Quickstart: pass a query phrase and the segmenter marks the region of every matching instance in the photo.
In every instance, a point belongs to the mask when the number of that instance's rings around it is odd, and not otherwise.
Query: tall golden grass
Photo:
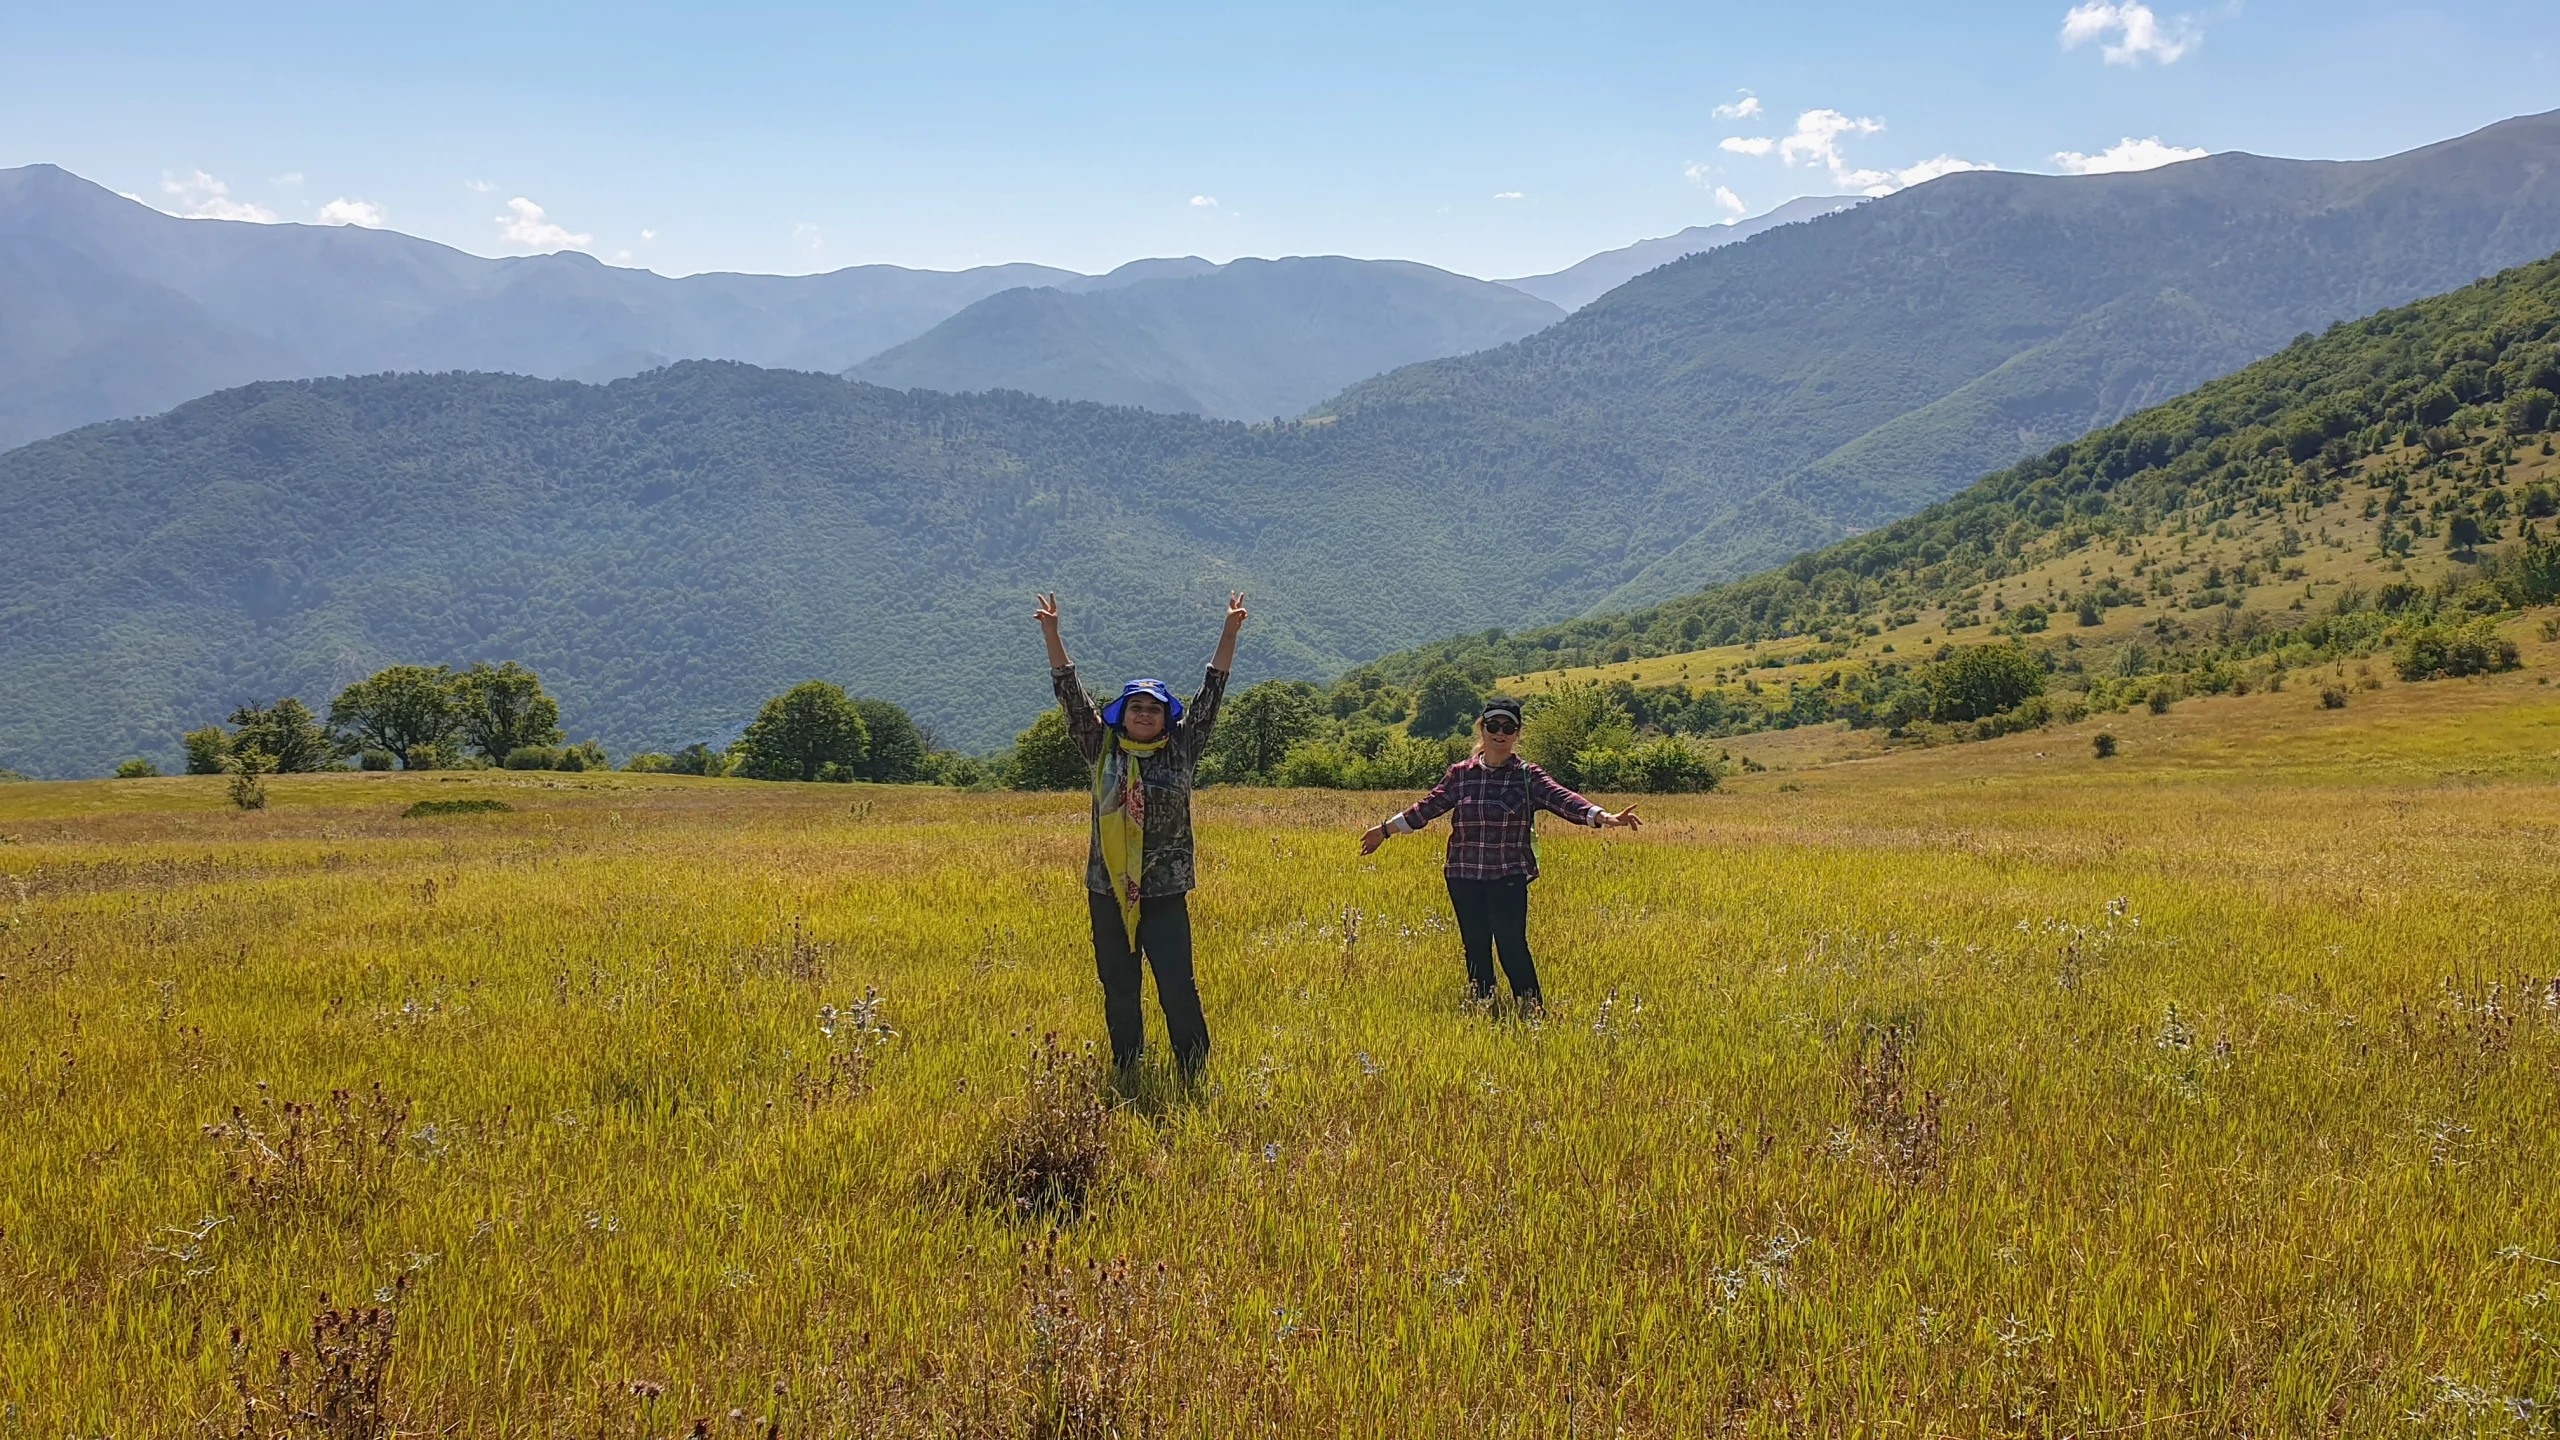
[[[2560,698],[2525,675],[2391,689],[2330,713],[2298,690],[2109,719],[2122,753],[2095,760],[2087,727],[1740,781],[1727,794],[1645,802],[1641,836],[1550,830],[1532,927],[1553,1008],[1536,1021],[1469,1010],[1430,839],[1359,859],[1354,838],[1388,797],[1223,790],[1201,795],[1200,972],[1219,1047],[1199,1093],[1158,1080],[1099,1117],[1084,1049],[1101,1035],[1080,886],[1081,798],[608,776],[274,776],[266,810],[231,809],[218,777],[0,788],[0,1435],[2056,1435],[2545,1433],[2560,1395],[2560,941]],[[1006,1192],[1031,1153],[1091,1177],[1034,1204]],[[401,818],[413,802],[502,797],[512,812]]]

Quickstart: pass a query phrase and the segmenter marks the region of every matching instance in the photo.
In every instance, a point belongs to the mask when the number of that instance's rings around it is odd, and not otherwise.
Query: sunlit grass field
[[[1201,1092],[1158,1083],[1101,1122],[1109,1157],[1081,1210],[1012,1206],[987,1158],[1040,1138],[1025,1067],[1051,1031],[1074,1061],[1102,1032],[1080,889],[1081,796],[522,774],[281,777],[265,811],[232,810],[217,778],[0,787],[0,1435],[2233,1435],[2549,1433],[2560,1386],[2560,900],[2560,700],[2544,653],[2520,675],[2386,688],[2329,713],[2300,690],[2207,701],[1977,745],[1740,777],[1724,794],[1641,801],[1641,835],[1548,829],[1531,927],[1553,1009],[1538,1021],[1468,1011],[1432,834],[1360,860],[1354,838],[1391,797],[1226,789],[1202,793],[1201,976],[1218,1047]],[[511,812],[402,818],[415,801],[486,797]]]

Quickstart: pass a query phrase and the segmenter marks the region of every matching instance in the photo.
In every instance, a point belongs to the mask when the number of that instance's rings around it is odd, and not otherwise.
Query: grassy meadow
[[[1079,889],[1083,798],[607,775],[340,775],[273,778],[268,809],[233,810],[217,777],[0,786],[0,1435],[1292,1435],[1399,1436],[2548,1434],[2560,1395],[2560,886],[2560,654],[2539,643],[2519,674],[2367,690],[2330,712],[2302,689],[2216,698],[1983,743],[1738,776],[1722,794],[1643,800],[1641,835],[1548,829],[1531,927],[1553,1008],[1539,1021],[1469,1011],[1433,833],[1360,860],[1354,837],[1389,797],[1225,788],[1201,794],[1200,972],[1217,1043],[1207,1084],[1089,1113],[1084,1051],[1102,1032]],[[1009,1205],[1007,1156],[1094,1161],[1082,1207]],[[404,816],[421,800],[499,799],[505,812]]]

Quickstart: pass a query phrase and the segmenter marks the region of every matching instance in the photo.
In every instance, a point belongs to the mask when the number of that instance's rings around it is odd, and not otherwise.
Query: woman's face
[[[1515,750],[1519,736],[1517,725],[1506,716],[1496,716],[1478,721],[1478,732],[1488,761],[1498,765],[1507,761]]]
[[[1163,735],[1166,726],[1167,711],[1163,704],[1152,696],[1142,694],[1128,698],[1122,709],[1122,730],[1128,739],[1140,743],[1150,743]]]

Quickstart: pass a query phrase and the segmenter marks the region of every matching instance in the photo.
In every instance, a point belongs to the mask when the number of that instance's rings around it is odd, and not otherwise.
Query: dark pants
[[[1495,955],[1498,947],[1501,965],[1515,997],[1523,1003],[1539,1003],[1541,994],[1526,936],[1528,880],[1471,880],[1449,877],[1446,881],[1464,948],[1471,989],[1478,1000],[1489,1000],[1495,996]]]
[[[1173,1054],[1185,1074],[1196,1074],[1205,1063],[1211,1043],[1194,979],[1192,938],[1186,895],[1142,898],[1135,951],[1129,944],[1121,910],[1111,895],[1089,892],[1093,937],[1114,1066],[1125,1071],[1137,1065],[1145,1043],[1143,962],[1153,970]]]

